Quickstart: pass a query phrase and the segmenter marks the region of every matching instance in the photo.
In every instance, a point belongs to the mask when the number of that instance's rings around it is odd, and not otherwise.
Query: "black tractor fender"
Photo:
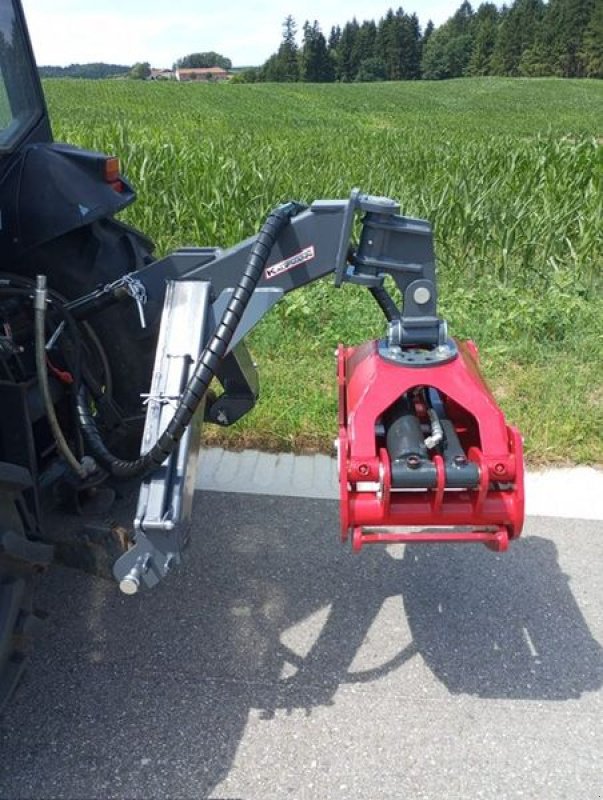
[[[79,228],[88,226],[97,221],[112,216],[132,203],[136,196],[132,187],[122,176],[108,175],[106,169],[108,155],[57,143],[29,144],[21,152],[0,187],[0,197],[2,201],[2,217],[0,221],[0,247],[5,257],[11,260]]]

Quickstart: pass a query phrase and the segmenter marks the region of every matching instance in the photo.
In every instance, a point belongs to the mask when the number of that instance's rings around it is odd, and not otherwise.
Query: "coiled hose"
[[[280,234],[292,218],[306,207],[296,203],[288,203],[273,210],[264,223],[254,243],[243,273],[231,297],[217,328],[196,364],[192,375],[172,419],[153,447],[139,458],[133,461],[122,460],[113,455],[104,444],[91,411],[87,390],[82,385],[77,398],[77,410],[80,428],[90,451],[103,468],[116,478],[125,479],[141,477],[155,470],[171,455],[191,421],[224,357],[245,310],[262,275],[272,249]]]

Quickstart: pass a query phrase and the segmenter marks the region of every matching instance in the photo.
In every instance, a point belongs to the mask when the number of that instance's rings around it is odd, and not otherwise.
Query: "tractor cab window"
[[[19,16],[16,11],[14,3],[7,0],[0,0],[0,150],[10,149],[25,131],[29,129],[43,111],[38,93],[34,69]]]

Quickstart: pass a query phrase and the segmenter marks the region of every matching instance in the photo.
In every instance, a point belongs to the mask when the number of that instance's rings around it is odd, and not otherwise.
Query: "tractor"
[[[340,488],[341,536],[356,552],[369,544],[405,542],[480,542],[499,552],[521,533],[524,512],[522,440],[518,431],[507,422],[480,374],[477,346],[450,338],[446,322],[438,316],[433,232],[429,222],[402,215],[395,200],[353,190],[346,199],[283,203],[272,211],[257,234],[225,250],[212,246],[188,247],[155,259],[150,238],[115,218],[136,196],[116,157],[54,142],[20,0],[0,0],[0,432],[0,707],[16,687],[40,616],[33,603],[33,587],[55,558],[54,511],[77,513],[91,503],[108,502],[124,487],[138,496],[131,524],[99,533],[93,552],[106,554],[116,584],[126,595],[151,588],[178,568],[191,532],[183,523],[190,513],[202,424],[232,425],[252,409],[260,396],[257,371],[244,337],[286,295],[330,274],[337,288],[353,282],[370,292],[384,317],[383,338],[338,350],[336,375],[339,397],[337,452]],[[393,280],[399,300],[387,288]]]

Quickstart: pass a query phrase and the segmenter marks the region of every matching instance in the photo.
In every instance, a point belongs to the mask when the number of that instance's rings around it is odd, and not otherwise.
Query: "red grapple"
[[[509,426],[479,371],[477,347],[471,342],[457,342],[457,356],[446,363],[417,367],[393,363],[379,355],[378,342],[370,341],[357,347],[338,349],[339,415],[339,460],[341,531],[344,542],[351,534],[353,550],[359,550],[367,543],[422,542],[482,542],[495,551],[506,551],[509,540],[519,537],[523,526],[524,500],[522,440],[517,429]],[[477,484],[469,489],[447,486],[447,465],[437,448],[430,454],[428,466],[435,475],[435,485],[430,488],[392,486],[392,459],[387,450],[383,425],[386,412],[403,396],[416,398],[431,388],[437,391],[464,452],[460,459],[476,466]],[[421,427],[426,428],[425,409],[415,399],[414,408]]]

